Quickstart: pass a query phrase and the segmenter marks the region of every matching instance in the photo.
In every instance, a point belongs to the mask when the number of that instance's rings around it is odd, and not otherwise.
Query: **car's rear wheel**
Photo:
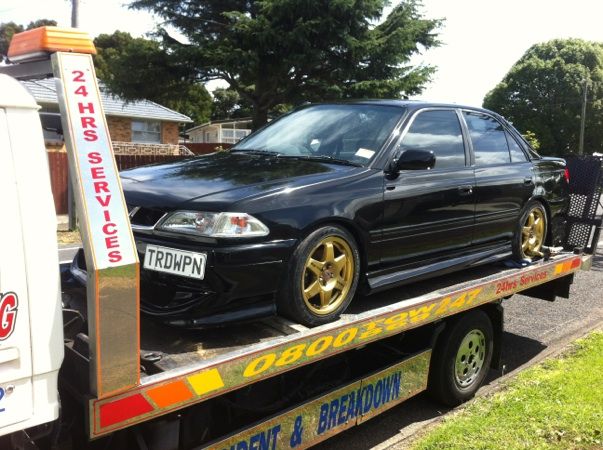
[[[360,263],[359,251],[354,239],[346,230],[335,226],[327,226],[317,229],[305,238],[295,251],[290,264],[289,272],[278,298],[278,307],[280,313],[307,326],[315,326],[335,320],[348,306],[355,294],[358,283]]]
[[[543,205],[537,201],[530,201],[520,218],[513,240],[513,250],[514,258],[519,261],[535,261],[543,256],[543,248],[547,234],[548,224],[548,220],[546,211]]]

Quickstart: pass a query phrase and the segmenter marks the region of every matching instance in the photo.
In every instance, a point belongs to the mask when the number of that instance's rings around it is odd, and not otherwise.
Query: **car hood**
[[[366,169],[357,167],[292,158],[238,153],[221,152],[166,164],[147,166],[121,172],[122,183],[127,204],[134,206],[168,209],[187,207],[196,209],[195,205],[202,204],[204,208],[219,210],[239,201],[289,188],[296,188],[330,179],[340,178],[345,174]]]

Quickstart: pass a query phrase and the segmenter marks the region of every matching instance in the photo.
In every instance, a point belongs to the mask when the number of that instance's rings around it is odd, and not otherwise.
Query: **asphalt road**
[[[505,332],[503,338],[503,349],[502,360],[505,367],[500,371],[491,370],[488,381],[479,392],[483,393],[498,383],[503,375],[538,361],[563,347],[574,339],[603,324],[603,253],[601,249],[595,258],[592,271],[579,271],[571,288],[570,299],[559,299],[552,303],[519,295],[513,297],[505,302]],[[320,449],[344,450],[377,448],[404,449],[406,445],[404,441],[426,425],[450,410],[432,401],[426,394],[421,394],[360,426],[351,429],[326,441],[315,448]],[[603,241],[598,247],[603,250]]]
[[[62,263],[70,263],[73,259],[78,250],[82,246],[74,244],[68,244],[70,245],[59,246],[59,252],[58,250],[59,257],[59,261],[62,265]]]

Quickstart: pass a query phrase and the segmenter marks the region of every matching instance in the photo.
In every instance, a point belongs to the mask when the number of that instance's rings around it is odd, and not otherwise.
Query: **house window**
[[[222,131],[222,137],[221,142],[226,143],[234,144],[245,137],[251,133],[251,130],[247,129],[238,129],[222,128],[221,133]]]
[[[152,121],[132,120],[132,142],[147,143],[161,143],[161,123],[158,121]]]

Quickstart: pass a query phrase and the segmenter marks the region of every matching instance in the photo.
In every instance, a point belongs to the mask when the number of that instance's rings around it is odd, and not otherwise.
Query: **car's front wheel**
[[[307,326],[316,326],[335,320],[348,306],[355,294],[358,283],[360,267],[360,257],[357,245],[348,231],[336,226],[325,226],[316,230],[304,239],[295,251],[291,261],[288,274],[279,294],[278,301],[279,312],[291,319]]]

